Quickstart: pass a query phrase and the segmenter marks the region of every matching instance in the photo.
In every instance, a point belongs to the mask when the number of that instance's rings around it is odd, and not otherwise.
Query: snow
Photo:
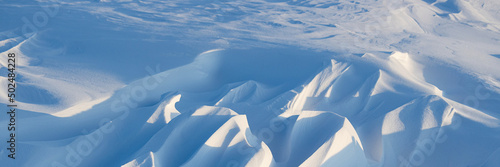
[[[0,150],[0,166],[113,166],[136,167],[191,166],[381,166],[500,166],[500,52],[500,0],[359,0],[355,1],[337,0],[237,0],[233,1],[179,0],[112,0],[100,1],[78,0],[0,1],[0,84],[7,88],[7,53],[16,53],[16,97],[17,103],[16,160],[10,159],[3,143]],[[7,89],[0,89],[1,111],[7,111]],[[1,127],[0,140],[8,141],[10,132]],[[0,126],[6,126],[10,120],[0,116]]]

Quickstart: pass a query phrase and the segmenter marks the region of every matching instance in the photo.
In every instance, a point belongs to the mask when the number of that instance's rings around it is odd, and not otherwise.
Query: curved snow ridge
[[[281,166],[298,165],[307,166],[318,163],[328,165],[341,161],[345,164],[366,164],[367,161],[345,161],[345,157],[352,157],[359,158],[364,156],[360,140],[354,128],[346,118],[330,112],[322,111],[305,111],[301,113],[289,131],[283,136],[288,136],[285,142],[280,144],[284,146],[284,151],[274,150],[274,152],[258,137],[252,133],[246,116],[238,114],[227,108],[203,106],[187,117],[182,114],[175,118],[150,139],[139,151],[144,153],[137,153],[135,158],[124,166],[197,166],[201,165],[218,166],[234,165],[269,166]],[[276,161],[273,155],[286,156],[285,160]],[[179,95],[173,95],[173,100],[166,100],[171,102],[176,100]],[[167,132],[164,128],[174,128]],[[179,137],[179,132],[185,135]],[[197,132],[192,132],[194,127]],[[164,108],[160,104],[159,108]],[[191,146],[186,148],[181,146]],[[160,157],[170,157],[165,159]]]
[[[266,101],[262,99],[268,99],[273,96],[273,87],[268,87],[262,84],[252,80],[245,82],[239,86],[230,90],[227,94],[226,94],[215,104],[218,105],[227,105],[235,103],[248,103],[248,105],[253,105],[261,103]]]
[[[223,166],[234,165],[238,166],[253,163],[253,165],[262,166],[269,166],[273,160],[269,148],[261,141],[257,137],[251,133],[245,115],[240,115],[231,118],[214,133],[188,162],[182,165],[185,166]]]
[[[482,30],[487,30],[497,32],[500,30],[500,20],[498,19],[499,13],[494,9],[500,7],[500,3],[498,1],[490,0],[483,1],[473,0],[413,0],[405,2],[393,2],[387,1],[387,8],[392,9],[390,11],[391,15],[387,22],[393,25],[392,29],[399,31],[404,30],[415,33],[438,33],[438,27],[442,27],[442,24],[451,24],[455,23],[464,24]]]
[[[389,55],[383,54],[365,54],[361,58],[348,62],[340,62],[333,60],[331,65],[314,77],[292,101],[290,107],[282,115],[291,115],[303,113],[312,110],[328,111],[344,116],[353,122],[356,132],[361,133],[360,142],[363,146],[363,151],[371,164],[382,164],[392,166],[396,166],[402,163],[397,156],[402,156],[408,163],[433,165],[446,163],[448,160],[432,160],[419,162],[410,158],[423,159],[443,154],[442,150],[434,152],[436,145],[451,147],[457,144],[443,139],[447,137],[456,138],[465,137],[460,134],[481,134],[493,138],[498,138],[489,134],[498,131],[500,123],[497,113],[487,110],[480,110],[455,101],[460,98],[454,95],[457,90],[450,89],[440,90],[435,84],[442,88],[443,84],[435,81],[430,75],[450,78],[449,73],[452,68],[440,65],[441,71],[433,70],[431,74],[426,68],[435,66],[433,62],[429,62],[424,59],[418,59],[406,53],[395,52]],[[490,155],[498,145],[493,143],[483,144],[476,143],[476,150],[487,150],[483,155]],[[473,164],[475,157],[464,157],[460,161],[466,164]],[[421,142],[428,142],[432,140],[432,143],[424,143],[428,150],[423,157],[419,157],[423,147]],[[484,131],[470,131],[467,126],[482,126]],[[477,83],[474,79],[462,79],[462,84]],[[491,96],[498,97],[498,92],[493,89],[488,89]],[[446,134],[443,138],[436,139],[437,131],[439,135]],[[415,149],[408,151],[408,145],[413,145]],[[439,82],[448,82],[445,78]],[[481,161],[487,160],[481,157]],[[425,67],[422,63],[426,63]]]
[[[296,60],[280,60],[288,57],[269,58],[251,55],[258,52],[248,53],[243,50],[215,50],[201,54],[193,63],[138,80],[117,91],[113,96],[83,112],[65,117],[44,116],[23,118],[23,121],[46,121],[44,125],[28,125],[21,134],[26,137],[27,148],[32,149],[34,154],[39,154],[44,150],[50,149],[58,153],[44,159],[36,158],[24,165],[60,163],[66,161],[68,155],[74,156],[74,152],[84,140],[95,145],[90,153],[81,155],[79,161],[73,163],[83,166],[109,165],[113,166],[122,165],[129,167],[144,166],[289,166],[397,166],[406,163],[428,166],[436,165],[445,166],[450,161],[473,165],[477,163],[494,163],[495,159],[487,156],[495,155],[500,144],[488,142],[498,140],[500,122],[497,115],[488,108],[498,107],[498,103],[484,103],[485,108],[458,102],[464,95],[455,92],[477,93],[477,89],[471,89],[466,85],[480,83],[476,77],[463,78],[454,85],[464,90],[450,89],[449,84],[456,80],[449,74],[465,74],[450,67],[402,52],[385,53],[381,52],[367,53],[360,56],[319,58],[295,69],[291,66],[261,75],[254,74],[243,77],[238,74],[256,68],[273,69],[250,59],[265,60],[269,62],[298,64],[306,58],[292,54]],[[463,154],[456,153],[446,159],[435,159],[465,142],[473,145],[459,149]],[[491,97],[499,97],[498,92],[487,87],[480,90],[487,89]],[[303,69],[309,70],[297,79],[293,74]],[[328,65],[322,70],[315,71],[317,64],[323,65],[322,60]],[[57,132],[50,131],[62,123],[66,125]],[[96,126],[92,122],[106,123],[111,126]],[[225,75],[227,69],[235,70],[236,74]],[[152,81],[157,81],[157,87],[148,89]],[[481,152],[474,155],[466,154],[467,150]],[[117,161],[109,162],[106,155],[110,155]],[[74,129],[87,129],[83,135]],[[50,135],[41,137],[40,131]],[[469,127],[480,127],[480,132]],[[134,94],[143,89],[143,94]],[[446,79],[436,80],[436,76]],[[113,150],[112,154],[104,150]],[[460,157],[459,161],[453,157]]]
[[[449,99],[433,95],[416,99],[386,114],[384,118],[381,131],[382,133],[383,152],[379,152],[384,155],[380,161],[385,165],[392,165],[411,164],[417,166],[441,165],[450,164],[458,165],[461,164],[476,164],[478,161],[483,163],[489,161],[486,156],[493,153],[500,145],[493,143],[476,143],[472,146],[465,148],[457,147],[456,142],[457,138],[461,138],[463,142],[480,140],[485,141],[496,137],[487,134],[493,133],[497,133],[500,126],[500,120],[471,108],[463,108],[463,104],[451,103]],[[484,157],[473,155],[466,155],[457,153],[468,149],[481,150],[486,151],[481,153]],[[470,126],[479,126],[483,127],[481,131],[474,131],[469,129]],[[433,157],[446,154],[448,157],[437,159],[432,159]],[[445,149],[450,147],[454,147],[456,151],[452,153]],[[476,135],[485,135],[484,139]],[[468,117],[466,113],[472,114]]]
[[[276,162],[276,166],[329,166],[333,165],[350,166],[367,166],[367,161],[359,138],[354,128],[346,118],[331,112],[321,111],[304,111],[298,116],[297,120],[293,126],[289,136],[289,142],[284,144],[288,145],[287,151],[288,156],[287,161]]]
[[[469,0],[449,0],[445,1],[435,1],[432,5],[436,7],[440,10],[442,15],[449,15],[450,18],[455,20],[459,22],[466,23],[473,25],[477,27],[492,30],[498,32],[500,27],[500,20],[498,20],[499,13],[491,9],[500,7],[500,3],[497,1],[489,0],[485,1]],[[477,23],[482,21],[483,25]]]
[[[62,64],[45,64],[40,55],[56,55],[62,53],[63,49],[57,47],[43,38],[42,32],[31,34],[26,38],[23,36],[7,39],[2,47],[2,55],[7,55],[7,53],[15,53],[16,77],[16,82],[18,98],[15,99],[19,105],[19,109],[54,115],[60,117],[68,117],[90,109],[94,106],[108,99],[114,91],[124,86],[123,83],[119,82],[115,77],[102,73],[95,73],[95,71],[76,67],[68,68],[68,66]],[[7,63],[7,56],[0,57],[0,69],[6,68]],[[0,97],[1,102],[7,101],[5,97]],[[8,94],[4,90],[0,90],[0,93]],[[15,33],[11,31],[7,31],[6,34]],[[5,84],[3,79],[1,85]]]
[[[247,120],[245,115],[238,115],[233,111],[227,108],[204,106],[195,111],[191,116],[185,117],[181,116],[174,118],[173,122],[166,125],[160,130],[135,155],[139,155],[124,166],[198,166],[224,166],[237,163],[236,165],[252,164],[262,166],[269,166],[272,161],[272,156],[269,149],[266,145],[250,132]]]
[[[441,96],[442,92],[435,86],[426,82],[423,76],[422,65],[412,60],[408,54],[396,52],[388,56],[386,55],[376,56],[372,54],[365,54],[356,62],[338,62],[332,59],[332,64],[327,68],[319,73],[313,80],[306,85],[302,92],[292,101],[290,111],[315,110],[332,111],[349,118],[356,117],[355,122],[366,117],[377,116],[377,113],[382,114],[398,107],[418,97],[433,94]],[[385,101],[391,101],[390,103]]]

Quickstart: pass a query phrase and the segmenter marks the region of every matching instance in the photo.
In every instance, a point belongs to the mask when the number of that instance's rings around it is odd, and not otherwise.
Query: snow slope
[[[167,166],[450,166],[478,166],[495,167],[500,165],[500,26],[500,0],[407,0],[403,1],[375,0],[346,1],[342,0],[250,0],[246,1],[204,0],[105,0],[99,1],[67,0],[0,1],[0,83],[7,86],[6,53],[17,54],[17,127],[16,160],[11,160],[5,147],[0,150],[0,164],[8,166],[49,166],[53,167],[88,166],[162,167]],[[0,128],[1,140],[7,141],[9,133],[5,128]],[[2,111],[7,110],[8,98],[1,95]],[[0,118],[0,125],[6,126],[9,120],[5,115]],[[6,89],[0,89],[1,94],[7,94]]]

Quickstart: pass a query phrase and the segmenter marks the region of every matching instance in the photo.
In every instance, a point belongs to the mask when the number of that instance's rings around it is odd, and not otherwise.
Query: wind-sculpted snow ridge
[[[181,166],[263,166],[279,167],[302,166],[371,166],[477,166],[500,167],[500,59],[500,2],[495,0],[407,0],[403,1],[375,0],[348,1],[344,0],[251,0],[222,1],[174,0],[170,1],[148,0],[40,0],[28,1],[2,2],[0,9],[25,23],[24,15],[45,13],[49,19],[45,25],[30,18],[32,26],[11,27],[20,23],[0,15],[0,43],[2,55],[13,52],[18,55],[17,70],[18,137],[16,161],[4,160],[8,153],[3,147],[0,151],[0,166],[48,166],[53,167],[88,166],[160,167]],[[6,85],[5,69],[8,60],[0,56],[0,84]],[[0,125],[7,125],[10,120],[0,116]],[[0,96],[2,104],[8,104],[6,96]],[[6,94],[7,89],[0,89],[0,93]],[[0,134],[8,134],[3,127]]]
[[[455,69],[446,65],[438,67],[446,70],[424,70],[437,63],[400,52],[342,56],[317,56],[313,59],[302,59],[301,53],[289,53],[285,56],[295,58],[284,60],[278,56],[269,58],[273,51],[257,51],[243,50],[213,50],[200,54],[193,63],[138,80],[115,92],[111,97],[88,110],[72,115],[61,117],[26,112],[21,118],[25,122],[38,122],[24,125],[20,134],[25,137],[21,149],[30,150],[30,156],[21,156],[21,166],[43,165],[96,166],[100,165],[133,167],[139,166],[397,166],[404,164],[415,166],[451,166],[496,164],[500,144],[492,141],[499,141],[500,121],[496,112],[486,109],[480,110],[456,101],[460,99],[454,89],[446,90],[427,82],[430,75],[452,79],[447,72]],[[483,91],[487,91],[490,98],[498,98],[500,93],[487,87],[471,88],[484,97]],[[461,84],[478,83],[477,78],[462,78]],[[268,64],[273,65],[287,64],[280,69],[269,70]],[[247,70],[263,70],[269,73],[250,73],[243,75]],[[498,107],[498,103],[484,102],[485,106]],[[286,67],[298,67],[303,61],[311,61],[299,69]],[[40,157],[48,149],[52,154]],[[307,73],[301,78],[297,70]],[[226,68],[231,68],[234,73],[228,74]],[[318,60],[329,60],[324,65]],[[453,72],[463,75],[460,71]]]

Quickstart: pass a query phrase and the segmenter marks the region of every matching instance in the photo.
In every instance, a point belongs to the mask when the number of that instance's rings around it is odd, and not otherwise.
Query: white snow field
[[[0,0],[0,103],[0,167],[174,167],[178,166],[197,167],[237,167],[241,166],[302,167],[500,167],[500,1],[495,0],[184,0]],[[11,120],[7,113],[8,53],[16,53],[16,133],[15,159],[10,158],[8,125]]]

